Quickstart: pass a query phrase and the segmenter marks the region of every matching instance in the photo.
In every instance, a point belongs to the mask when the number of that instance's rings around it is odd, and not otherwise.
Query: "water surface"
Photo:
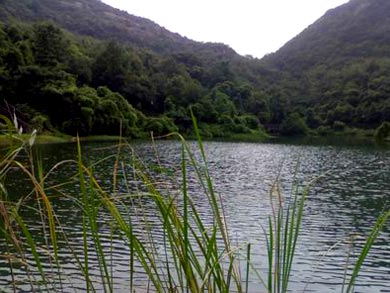
[[[251,243],[253,249],[252,260],[259,273],[265,276],[266,266],[264,235],[262,231],[271,212],[271,199],[279,189],[285,203],[289,202],[297,184],[304,187],[315,179],[306,203],[304,221],[292,275],[291,291],[296,292],[341,292],[347,255],[358,251],[377,218],[390,205],[390,149],[376,147],[317,144],[313,145],[292,143],[246,143],[206,142],[205,147],[209,169],[217,191],[220,195],[226,212],[226,218],[233,241],[244,248],[247,243]],[[85,289],[82,283],[72,255],[83,255],[82,238],[82,213],[75,202],[64,195],[76,197],[80,193],[78,184],[67,184],[65,193],[63,188],[52,189],[53,203],[62,227],[71,237],[59,240],[62,266],[61,272],[63,287],[57,289],[71,292]],[[160,141],[153,144],[146,142],[138,142],[131,144],[134,151],[161,183],[160,187],[176,192],[181,187],[180,172],[181,143],[174,141]],[[390,292],[390,235],[387,227],[377,240],[358,278],[356,292]],[[102,213],[98,223],[103,243],[111,250],[110,261],[115,278],[115,290],[127,292],[130,287],[129,261],[130,247],[110,229],[110,217]],[[58,161],[75,158],[76,150],[75,144],[54,144],[37,147],[46,172]],[[121,180],[115,192],[119,194],[134,191],[142,191],[143,185],[132,177],[132,157],[128,151],[122,157],[124,164],[120,172],[126,174],[126,182]],[[89,143],[83,146],[86,161],[95,162],[114,154],[118,151],[105,143]],[[6,183],[10,196],[14,198],[29,192],[31,187],[26,178],[16,171],[7,176]],[[112,168],[115,158],[109,158],[95,166],[95,172],[100,182],[109,192],[112,188]],[[212,215],[207,203],[202,197],[198,182],[189,179],[189,189],[204,219],[212,221]],[[51,174],[47,184],[54,185],[74,175],[76,170],[75,165],[69,162]],[[10,273],[5,260],[0,260],[0,287],[7,291],[12,289]],[[147,218],[156,226],[155,238],[163,237],[158,228],[159,220],[154,218],[153,206],[146,200],[142,208],[148,212]],[[101,280],[96,255],[91,255],[89,266],[97,285]],[[28,275],[22,266],[17,277],[17,288],[29,291],[25,284]],[[135,280],[140,287],[146,286],[147,280],[140,267],[135,267]],[[139,204],[129,199],[122,212],[137,214]],[[263,292],[260,282],[253,273],[251,277],[251,292]],[[35,212],[24,213],[32,224],[40,222]],[[142,234],[142,223],[144,216],[139,219],[139,233]],[[196,143],[191,143],[194,152],[198,154]],[[67,249],[69,242],[75,251]],[[44,265],[50,268],[50,262]],[[37,223],[37,236],[39,228]]]

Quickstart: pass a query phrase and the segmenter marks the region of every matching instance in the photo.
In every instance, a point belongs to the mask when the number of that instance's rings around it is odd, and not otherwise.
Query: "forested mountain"
[[[71,134],[83,134],[118,133],[120,121],[126,135],[140,136],[150,131],[160,134],[179,129],[183,133],[189,132],[192,125],[189,116],[189,107],[192,107],[199,120],[204,136],[227,136],[235,133],[262,134],[259,118],[243,109],[249,98],[261,104],[265,96],[253,86],[251,82],[239,72],[247,72],[246,59],[238,55],[230,48],[222,44],[194,42],[169,32],[148,20],[133,16],[94,0],[22,0],[18,1],[2,0],[0,4],[0,16],[3,22],[0,36],[2,44],[0,54],[0,92],[5,101],[2,112],[12,112],[13,107],[31,128],[50,131],[54,129]]]
[[[33,22],[50,20],[62,27],[68,30],[81,35],[86,35],[107,40],[114,40],[152,49],[162,53],[175,51],[184,49],[191,41],[170,32],[149,20],[131,15],[113,8],[97,0],[57,1],[59,0],[2,0],[3,4],[0,11],[2,19],[7,19],[14,18],[19,20]]]
[[[126,135],[141,136],[150,131],[160,134],[175,130],[191,132],[190,107],[198,118],[203,136],[214,137],[247,134],[260,136],[263,129],[282,134],[306,134],[311,130],[322,134],[359,128],[375,129],[383,122],[390,120],[390,19],[390,0],[355,0],[330,11],[275,53],[267,56],[261,60],[240,56],[224,44],[195,42],[170,32],[153,22],[110,7],[97,0],[0,0],[0,19],[3,23],[0,30],[0,93],[4,100],[0,107],[2,113],[17,112],[19,116],[30,128],[74,134],[78,132],[84,135],[104,133],[117,134],[120,123]]]
[[[49,20],[63,28],[79,35],[88,36],[107,41],[115,41],[133,46],[149,49],[157,53],[170,54],[178,52],[184,52],[205,51],[209,54],[208,61],[213,61],[215,57],[222,56],[238,56],[232,49],[225,45],[219,44],[195,42],[170,31],[147,19],[135,16],[111,7],[98,0],[1,0],[0,17],[5,21],[13,19],[21,21],[36,22]]]
[[[364,128],[375,128],[383,122],[390,119],[390,0],[351,0],[350,2],[329,11],[321,18],[288,43],[277,52],[266,57],[262,60],[267,66],[288,75],[284,81],[290,85],[287,100],[296,104],[295,109],[305,116],[309,126],[313,128],[323,125],[330,127],[342,127],[346,125]]]
[[[334,9],[329,10],[324,16],[311,25],[299,35],[291,40],[276,53],[268,56],[266,59],[280,70],[293,70],[299,68],[301,73],[306,70],[310,70],[319,65],[336,66],[340,67],[356,59],[389,57],[390,53],[390,36],[389,32],[390,22],[390,1],[382,0],[353,0],[348,3]]]

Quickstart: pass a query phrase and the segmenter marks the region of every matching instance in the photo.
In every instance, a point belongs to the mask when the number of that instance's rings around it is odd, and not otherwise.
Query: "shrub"
[[[235,123],[244,125],[249,128],[254,130],[258,129],[260,124],[259,119],[254,115],[252,115],[248,114],[250,115],[246,115],[236,116],[234,119]]]
[[[35,129],[40,132],[47,130],[52,131],[53,129],[53,128],[48,117],[44,115],[40,114],[37,115],[33,117],[30,122],[31,124],[31,128]]]
[[[169,133],[176,132],[178,131],[177,127],[170,118],[169,118],[165,116],[161,117],[150,117],[145,119],[143,127],[145,131],[149,132],[153,132],[154,135],[165,135]]]
[[[383,122],[376,130],[374,135],[377,140],[382,141],[389,137],[390,135],[390,123],[386,121],[387,122]]]
[[[291,136],[296,135],[305,135],[308,133],[309,129],[304,119],[297,113],[293,113],[289,115],[288,115],[282,123],[281,122],[280,129],[280,134],[285,135]]]
[[[330,127],[328,126],[324,126],[323,125],[319,126],[316,130],[317,134],[323,136],[329,135],[332,131]]]
[[[345,130],[346,126],[347,125],[343,122],[339,121],[335,121],[333,124],[333,129],[337,131],[341,131]]]

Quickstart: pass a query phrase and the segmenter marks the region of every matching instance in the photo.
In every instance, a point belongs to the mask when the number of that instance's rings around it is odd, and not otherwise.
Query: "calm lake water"
[[[247,143],[205,142],[205,148],[211,175],[217,191],[221,196],[226,213],[226,219],[233,242],[245,248],[246,243],[252,243],[252,260],[256,269],[264,276],[267,265],[265,254],[266,248],[262,228],[271,212],[270,192],[275,181],[279,182],[278,187],[287,203],[290,199],[295,181],[305,187],[314,178],[322,177],[311,187],[305,207],[305,213],[292,275],[291,292],[341,292],[344,270],[348,253],[358,252],[378,216],[390,207],[390,150],[373,146],[364,146],[324,144],[314,140],[311,144],[287,143]],[[76,292],[84,289],[72,255],[83,253],[81,212],[76,203],[66,195],[77,197],[79,190],[77,184],[71,183],[63,187],[58,187],[49,192],[53,197],[53,204],[62,227],[69,236],[67,240],[60,238],[61,270],[64,286],[61,290],[68,292]],[[154,144],[141,142],[132,143],[135,152],[155,174],[155,179],[161,181],[161,188],[178,189],[180,185],[180,171],[181,143],[173,141],[159,141]],[[376,242],[359,276],[355,292],[390,292],[390,230],[388,225]],[[129,292],[129,248],[120,237],[110,232],[109,217],[103,213],[99,220],[99,231],[106,249],[110,249],[110,256],[116,292]],[[74,144],[52,144],[37,147],[46,172],[57,162],[67,159],[75,159],[76,148]],[[31,187],[26,178],[13,170],[5,180],[10,197],[16,198],[29,192]],[[108,148],[109,143],[88,143],[83,146],[86,161],[96,162],[103,158],[116,153],[116,149]],[[101,184],[109,191],[112,185],[111,175],[114,159],[108,159],[96,165],[95,171]],[[198,204],[200,212],[206,221],[213,216],[200,191],[195,179],[189,181],[189,191]],[[127,173],[126,179],[119,182],[118,193],[124,193],[133,190],[142,190],[142,184],[134,179],[130,168],[124,164],[122,172]],[[56,185],[74,175],[74,165],[68,164],[61,167],[50,176],[45,186]],[[5,258],[0,258],[0,291],[10,292],[13,288],[11,275]],[[21,267],[14,270],[16,287],[20,291],[30,291],[26,283],[29,274]],[[89,264],[93,279],[100,283],[97,256],[92,254]],[[135,281],[145,288],[147,280],[140,267],[136,267]],[[265,292],[258,279],[252,274],[250,292]],[[32,228],[40,219],[34,211],[24,212]],[[151,223],[158,225],[151,207],[147,216]],[[124,162],[131,161],[130,154],[126,153],[121,155]],[[191,143],[194,153],[198,153],[196,143]],[[36,232],[38,238],[40,229],[37,223]],[[156,228],[156,238],[162,237]],[[136,213],[137,208],[132,206],[131,211]],[[51,264],[46,262],[45,268],[49,269]],[[149,202],[143,202],[144,206],[148,207]],[[70,242],[73,252],[68,249]],[[128,205],[135,204],[129,200]],[[143,230],[140,224],[139,233]]]

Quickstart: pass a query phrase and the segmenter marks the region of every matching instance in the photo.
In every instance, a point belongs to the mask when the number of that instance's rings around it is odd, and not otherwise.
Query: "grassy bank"
[[[60,143],[69,142],[71,141],[71,137],[58,136],[50,135],[37,135],[36,140],[35,142],[39,144],[44,143]],[[30,134],[22,134],[17,136],[11,135],[0,135],[0,145],[4,145],[2,146],[9,145],[15,143],[21,139],[24,140],[28,140],[30,136]]]
[[[219,141],[244,142],[261,142],[268,141],[270,137],[261,135],[253,134],[237,134],[226,137],[204,139],[206,140]],[[61,136],[51,135],[37,135],[36,137],[35,144],[65,143],[73,142],[73,143],[77,141],[77,137],[59,135]],[[101,135],[97,136],[92,136],[82,137],[78,138],[80,142],[117,142],[124,138],[118,136]],[[5,146],[16,143],[19,139],[28,140],[30,136],[29,134],[25,134],[18,136],[18,138],[7,135],[0,135],[0,146]],[[190,135],[185,138],[191,140],[196,140],[196,136]],[[146,137],[142,138],[138,138],[137,140],[144,140],[149,141],[151,137]],[[176,138],[170,137],[173,139],[178,139]]]
[[[61,135],[52,135],[46,134],[48,135],[37,135],[35,141],[36,145],[37,144],[62,143],[75,142],[77,141],[76,137]],[[99,135],[99,136],[80,137],[78,141],[84,142],[90,142],[94,141],[105,142],[116,142],[122,139],[118,136]],[[24,140],[28,140],[31,134],[23,134],[16,136],[4,135],[0,135],[0,145],[4,146],[9,145],[15,143],[21,139]]]
[[[67,291],[66,279],[61,279],[68,263],[74,264],[78,271],[77,285],[90,292],[101,291],[114,293],[116,286],[111,264],[114,242],[108,248],[100,233],[102,212],[106,217],[105,225],[109,226],[112,239],[120,238],[130,253],[127,268],[129,276],[128,291],[175,292],[247,292],[249,288],[249,274],[255,275],[260,287],[258,292],[288,292],[297,244],[304,214],[304,205],[310,186],[296,186],[294,197],[287,204],[275,183],[274,192],[269,192],[272,205],[266,226],[262,232],[266,239],[263,250],[267,252],[268,270],[264,275],[257,271],[251,261],[251,244],[238,242],[230,235],[221,198],[215,191],[202,142],[194,120],[196,138],[198,143],[197,156],[184,138],[177,133],[169,136],[181,141],[181,159],[179,172],[172,180],[179,183],[176,190],[165,188],[165,184],[154,177],[144,162],[134,152],[130,144],[125,142],[115,145],[113,155],[103,160],[112,160],[110,187],[103,187],[95,168],[99,162],[87,163],[84,159],[82,142],[77,140],[78,149],[76,159],[58,162],[50,169],[35,160],[33,136],[19,136],[0,162],[0,228],[5,240],[7,251],[3,255],[9,258],[8,273],[16,280],[16,273],[24,265],[25,281],[32,291]],[[66,184],[78,187],[77,195],[60,193],[62,197],[73,202],[76,206],[74,213],[81,213],[82,229],[75,239],[58,217],[52,194]],[[379,218],[358,257],[353,269],[345,273],[344,292],[351,292],[360,269],[375,239],[390,216],[388,212]],[[7,193],[6,179],[8,172],[19,170],[31,183],[31,191],[13,200]],[[213,218],[206,219],[202,216],[189,187],[189,181],[197,181],[200,194]],[[56,169],[72,166],[68,181],[57,182],[53,179]],[[38,227],[24,217],[25,211],[32,209],[38,213],[40,220]],[[141,267],[147,279],[144,285],[137,284],[134,272]],[[157,224],[162,236],[156,238],[153,232],[157,223],[148,221],[151,210],[158,219]],[[129,182],[130,172],[140,184],[136,190],[119,182]],[[99,275],[93,272],[89,264],[91,258],[97,258]],[[76,252],[72,243],[82,241],[83,252]],[[70,251],[65,262],[61,256],[63,249]],[[20,285],[16,281],[12,283],[14,291],[18,291]],[[123,159],[122,153],[130,154],[131,159]],[[134,209],[130,203],[138,203],[138,209]],[[59,246],[60,241],[67,243],[67,247]],[[195,178],[188,174],[189,170],[193,171]],[[21,161],[26,155],[31,159]],[[43,236],[37,239],[38,234]]]

